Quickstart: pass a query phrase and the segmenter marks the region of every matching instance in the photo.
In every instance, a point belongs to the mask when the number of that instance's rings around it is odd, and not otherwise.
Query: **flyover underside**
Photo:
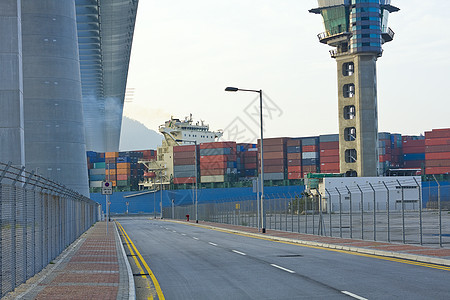
[[[138,0],[76,0],[79,50],[82,86],[84,118],[85,122],[87,150],[103,152],[110,151],[118,151],[119,145],[123,109],[130,56],[137,10]]]

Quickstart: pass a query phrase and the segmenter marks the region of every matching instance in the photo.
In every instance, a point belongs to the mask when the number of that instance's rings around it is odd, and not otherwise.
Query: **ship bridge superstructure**
[[[82,89],[84,120],[86,131],[86,146],[87,150],[102,152],[118,151],[128,71],[138,4],[138,0],[75,0]]]

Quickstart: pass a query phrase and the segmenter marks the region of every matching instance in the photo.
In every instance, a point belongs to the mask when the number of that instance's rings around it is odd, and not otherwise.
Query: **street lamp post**
[[[264,233],[266,232],[266,217],[264,211],[264,159],[263,152],[264,154],[263,147],[263,112],[262,107],[263,109],[262,102],[262,90],[238,89],[240,88],[232,87],[228,87],[224,90],[230,92],[244,91],[247,92],[254,92],[259,93],[260,103],[260,129],[261,151],[261,170],[260,174],[261,180],[260,178],[261,185],[260,206],[261,214],[260,212],[261,220],[261,232]]]

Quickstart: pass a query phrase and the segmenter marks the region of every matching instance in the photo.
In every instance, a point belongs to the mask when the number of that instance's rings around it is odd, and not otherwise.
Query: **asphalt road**
[[[120,222],[158,280],[166,299],[325,299],[448,299],[450,294],[450,272],[432,268],[333,251],[288,244],[207,229],[190,225],[158,220],[143,219],[119,218]]]

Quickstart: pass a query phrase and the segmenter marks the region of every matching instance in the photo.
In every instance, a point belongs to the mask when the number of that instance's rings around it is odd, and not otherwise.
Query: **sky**
[[[318,6],[316,0],[232,0],[222,1],[200,0],[140,0],[139,5],[130,64],[127,88],[134,91],[132,102],[125,102],[124,115],[142,123],[154,131],[172,116],[182,119],[192,113],[194,120],[204,120],[212,130],[224,129],[224,140],[236,140],[240,142],[254,142],[259,136],[258,93],[246,92],[224,92],[225,87],[230,86],[246,89],[264,90],[264,137],[298,137],[337,133],[338,129],[336,62],[329,55],[330,46],[319,43],[317,35],[324,30],[321,15],[310,14],[307,10]],[[435,128],[450,128],[450,99],[448,89],[450,85],[450,0],[392,0],[392,4],[402,10],[389,16],[389,25],[395,33],[394,41],[383,45],[384,52],[377,64],[379,130],[407,135],[418,135]]]

